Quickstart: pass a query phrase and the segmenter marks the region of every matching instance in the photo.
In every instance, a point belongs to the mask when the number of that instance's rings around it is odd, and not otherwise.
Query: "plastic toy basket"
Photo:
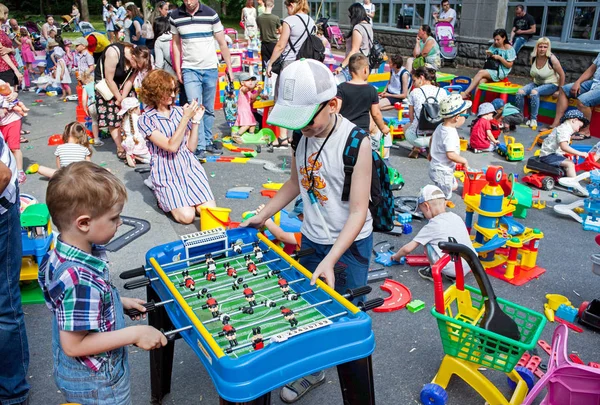
[[[517,323],[521,336],[519,341],[502,336],[479,327],[484,303],[480,290],[467,285],[463,290],[454,285],[445,290],[444,296],[445,314],[437,313],[435,306],[431,312],[437,321],[444,351],[448,355],[507,373],[513,369],[525,351],[533,349],[540,336],[545,324],[543,315],[503,299],[496,298],[503,311]],[[470,310],[464,311],[461,307],[470,300]]]

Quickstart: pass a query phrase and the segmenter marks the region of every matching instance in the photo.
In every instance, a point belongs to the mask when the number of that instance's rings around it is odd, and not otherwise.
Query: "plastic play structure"
[[[545,235],[538,229],[527,228],[515,220],[512,215],[517,208],[511,201],[515,198],[512,188],[516,183],[510,176],[505,177],[502,167],[496,166],[489,166],[485,175],[486,184],[477,195],[467,190],[464,200],[467,207],[465,221],[468,231],[475,231],[473,245],[481,258],[482,264],[488,274],[514,285],[522,285],[544,273],[545,269],[536,265],[539,242]],[[478,213],[476,223],[474,219],[474,213]]]
[[[497,405],[520,405],[524,399],[534,380],[531,371],[525,368],[515,368],[524,353],[534,348],[546,323],[544,315],[496,297],[489,279],[476,255],[466,246],[451,242],[442,242],[438,245],[446,253],[432,268],[434,283],[435,306],[431,309],[431,314],[436,318],[445,354],[439,369],[431,383],[424,386],[420,395],[421,403],[427,405],[445,405],[449,399],[446,390],[452,376],[456,375],[475,390],[487,403]],[[456,283],[444,291],[442,283],[441,270],[452,260],[452,256],[464,258],[471,268],[480,289],[465,285],[462,260],[454,260],[456,271]],[[500,371],[506,374],[514,387],[512,396],[508,401],[499,389],[480,371],[480,367]]]
[[[584,173],[572,179],[568,178],[560,178],[561,185],[565,181],[571,181],[565,184],[574,188],[575,184],[579,185],[580,177],[590,177],[590,182],[584,190],[588,197],[582,200],[576,201],[570,204],[554,205],[554,211],[559,214],[571,217],[582,224],[584,230],[600,232],[600,170],[596,169],[588,173]]]

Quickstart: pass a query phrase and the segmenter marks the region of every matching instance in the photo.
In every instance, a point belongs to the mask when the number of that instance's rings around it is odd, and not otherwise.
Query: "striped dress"
[[[175,153],[165,151],[157,146],[149,139],[148,146],[152,156],[151,161],[151,173],[150,178],[154,187],[154,192],[160,207],[164,212],[169,212],[176,208],[193,207],[214,199],[204,168],[187,146],[191,123],[190,121],[183,141]],[[144,112],[139,119],[138,127],[142,135],[148,139],[154,130],[159,131],[168,138],[173,136],[182,119],[183,111],[181,107],[172,107],[168,118],[158,113],[157,109],[150,109]]]

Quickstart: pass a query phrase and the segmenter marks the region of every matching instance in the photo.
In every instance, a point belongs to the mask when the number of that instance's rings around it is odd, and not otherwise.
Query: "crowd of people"
[[[304,266],[338,291],[365,285],[373,242],[373,226],[367,190],[372,178],[372,150],[383,144],[383,160],[389,162],[391,138],[381,113],[399,103],[406,105],[409,121],[404,128],[405,137],[413,148],[408,157],[428,156],[430,184],[422,188],[418,204],[429,223],[392,257],[397,260],[421,246],[431,246],[427,257],[432,264],[442,256],[436,243],[452,236],[459,242],[472,246],[463,222],[458,216],[446,210],[458,185],[453,171],[458,163],[468,168],[468,160],[461,154],[459,132],[469,116],[471,92],[481,83],[501,81],[509,76],[519,50],[536,32],[535,20],[519,5],[511,32],[495,29],[485,64],[462,94],[452,94],[437,84],[436,75],[441,66],[440,47],[427,24],[419,28],[412,55],[389,55],[390,81],[380,95],[368,82],[376,7],[368,0],[350,5],[345,57],[333,71],[314,59],[296,59],[304,42],[317,27],[306,0],[284,0],[288,16],[282,20],[272,13],[274,0],[247,1],[240,18],[247,41],[260,37],[263,68],[277,90],[269,123],[284,128],[274,147],[293,150],[290,178],[272,200],[241,226],[275,227],[268,219],[297,198],[296,207],[316,205],[303,213],[302,235],[287,236],[273,227],[272,232],[291,244],[314,249],[314,255],[300,259]],[[0,275],[13,282],[0,284],[0,317],[12,328],[0,329],[0,337],[11,356],[0,355],[0,403],[26,403],[29,389],[26,376],[29,357],[17,282],[21,259],[19,243],[4,243],[20,240],[18,188],[26,179],[20,144],[28,141],[20,125],[28,112],[18,101],[18,90],[30,88],[70,96],[73,83],[71,71],[83,88],[82,104],[90,118],[94,148],[103,146],[99,128],[105,128],[114,142],[117,156],[133,168],[139,163],[150,163],[150,176],[145,182],[153,191],[160,209],[182,224],[192,224],[201,208],[217,206],[202,161],[208,154],[222,154],[213,136],[219,63],[224,63],[228,78],[233,78],[229,46],[218,12],[196,0],[186,0],[178,7],[160,0],[147,21],[135,4],[103,1],[102,14],[106,36],[92,33],[70,42],[62,39],[53,17],[48,15],[38,38],[46,52],[42,60],[27,29],[8,19],[8,8],[0,4],[0,60]],[[131,403],[126,345],[134,344],[147,351],[167,344],[164,334],[148,326],[125,327],[123,309],[135,308],[144,313],[142,301],[121,297],[110,281],[104,251],[98,246],[109,241],[116,232],[128,191],[112,173],[92,163],[93,150],[84,125],[74,122],[65,127],[62,145],[55,150],[57,168],[36,165],[35,171],[49,179],[46,202],[60,237],[41,267],[39,282],[53,317],[53,337],[56,384],[69,402],[93,396],[105,403]],[[563,154],[587,155],[570,147],[569,140],[588,138],[592,106],[600,104],[600,54],[575,83],[565,84],[565,73],[547,38],[539,38],[530,57],[532,82],[520,89],[514,105],[498,100],[480,105],[470,129],[470,144],[473,152],[494,151],[500,131],[509,132],[524,123],[536,130],[541,96],[553,95],[557,100],[556,118],[540,152],[543,162],[564,168],[568,176],[574,176],[574,166]],[[245,73],[239,76],[237,131],[232,133],[233,141],[241,143],[244,131],[254,132],[258,123],[252,104],[260,91],[256,75]],[[281,399],[292,404],[326,379],[322,370],[286,385],[280,392]],[[344,189],[346,171],[340,154],[355,126],[363,130],[351,179],[350,191]],[[445,0],[433,17],[435,23],[457,24],[457,14]],[[433,125],[423,118],[425,105],[432,98],[438,103],[441,123]],[[346,266],[343,284],[332,269],[339,261]],[[432,280],[430,266],[418,270],[421,277]],[[567,111],[569,97],[577,99],[577,110]],[[81,19],[76,5],[70,14],[77,25]],[[442,274],[452,279],[455,275],[450,265]]]

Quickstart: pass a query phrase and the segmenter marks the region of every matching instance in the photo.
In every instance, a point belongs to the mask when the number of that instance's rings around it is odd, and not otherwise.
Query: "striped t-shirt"
[[[225,30],[217,13],[211,8],[203,4],[199,4],[198,10],[192,15],[188,13],[184,5],[172,11],[170,17],[171,33],[181,36],[183,61],[182,62],[182,68],[194,69],[198,70],[203,69],[216,69],[218,65],[214,36],[214,34]]]
[[[60,161],[60,166],[64,167],[72,163],[83,161],[86,157],[90,155],[90,150],[87,148],[79,144],[67,143],[58,146],[55,151],[55,156],[59,157]]]

